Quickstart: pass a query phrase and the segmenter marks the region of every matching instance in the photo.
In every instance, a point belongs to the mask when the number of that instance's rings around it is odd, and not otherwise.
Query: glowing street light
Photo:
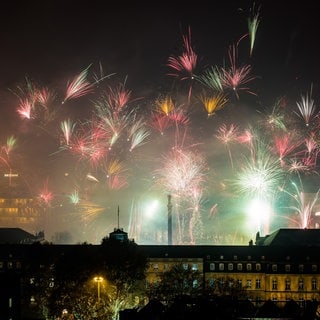
[[[94,280],[97,284],[97,293],[98,303],[100,303],[100,287],[102,280],[103,282],[103,277],[99,276],[96,276],[95,278],[94,276]]]

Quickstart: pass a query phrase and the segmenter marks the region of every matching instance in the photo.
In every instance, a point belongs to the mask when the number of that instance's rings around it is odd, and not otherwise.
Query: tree
[[[136,303],[133,296],[136,295],[140,296],[144,295],[144,288],[143,284],[147,267],[147,258],[135,242],[127,239],[120,241],[116,239],[106,237],[102,241],[100,253],[100,257],[102,260],[103,269],[102,271],[106,278],[108,283],[107,294],[107,302],[106,306],[113,319],[117,318],[120,310],[130,307],[133,307]]]
[[[202,294],[202,277],[201,273],[197,270],[193,270],[189,264],[185,264],[179,263],[180,264],[173,265],[172,268],[166,271],[159,275],[159,283],[153,284],[149,284],[148,294],[150,298],[157,299],[166,303],[171,303],[178,297],[185,296],[189,296],[194,297]]]

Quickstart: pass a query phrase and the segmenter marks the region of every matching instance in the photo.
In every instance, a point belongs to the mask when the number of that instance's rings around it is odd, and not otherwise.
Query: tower
[[[171,196],[169,193],[168,198],[168,202],[167,206],[168,210],[168,245],[172,245],[172,209]]]

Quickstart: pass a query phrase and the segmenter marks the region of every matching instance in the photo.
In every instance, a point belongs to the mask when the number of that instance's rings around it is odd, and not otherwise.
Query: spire
[[[118,219],[118,229],[120,229],[119,216],[119,204],[118,206],[118,213],[117,211]]]

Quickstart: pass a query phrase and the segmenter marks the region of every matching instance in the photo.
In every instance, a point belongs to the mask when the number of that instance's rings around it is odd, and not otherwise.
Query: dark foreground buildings
[[[204,290],[212,288],[219,295],[220,288],[226,288],[224,294],[228,296],[228,286],[235,285],[239,288],[245,288],[246,298],[244,302],[248,303],[262,314],[263,306],[270,306],[265,308],[270,311],[273,306],[283,309],[289,302],[300,308],[297,312],[301,315],[310,305],[312,310],[307,319],[317,319],[316,314],[317,305],[320,300],[320,229],[281,229],[265,237],[260,237],[258,233],[255,241],[245,246],[229,245],[202,246],[176,245],[146,245],[140,246],[148,257],[148,266],[146,282],[150,284],[157,283],[162,273],[178,264],[199,271],[202,277]],[[42,243],[42,235],[33,236],[18,229],[8,230],[13,234],[6,239],[2,236],[7,230],[0,230],[0,291],[0,320],[9,320],[24,319],[21,307],[21,300],[33,298],[23,296],[22,284],[32,279],[23,279],[25,264],[33,257],[33,250],[38,250],[39,246],[48,255],[60,254],[67,250],[72,250],[81,245],[58,245]],[[127,310],[121,313],[122,319],[150,319],[155,317],[141,316],[147,310],[143,308],[138,312],[137,310],[131,312]],[[122,240],[128,236],[122,229],[115,229],[110,235]],[[96,249],[97,245],[90,245],[92,251]],[[33,239],[38,245],[31,244]],[[166,319],[171,318],[167,313]],[[200,285],[194,282],[195,286]]]

